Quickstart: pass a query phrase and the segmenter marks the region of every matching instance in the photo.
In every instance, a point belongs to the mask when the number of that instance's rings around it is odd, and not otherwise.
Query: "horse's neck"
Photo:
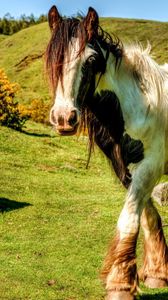
[[[119,100],[121,107],[124,119],[127,132],[131,134],[133,137],[137,138],[136,133],[139,125],[140,127],[142,122],[143,123],[145,118],[145,114],[147,109],[144,102],[144,98],[142,96],[140,89],[136,83],[130,71],[127,67],[125,57],[123,57],[120,67],[116,69],[115,66],[115,59],[111,53],[108,61],[107,70],[105,74],[102,78],[99,85],[99,90],[109,90],[114,92],[117,96]]]

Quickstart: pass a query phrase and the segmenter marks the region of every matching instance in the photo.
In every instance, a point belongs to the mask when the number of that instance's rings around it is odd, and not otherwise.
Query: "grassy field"
[[[115,227],[123,202],[125,190],[112,175],[106,160],[97,150],[92,157],[89,169],[86,169],[87,153],[87,137],[67,137],[61,138],[55,135],[51,128],[28,122],[24,132],[20,133],[4,127],[0,127],[0,166],[1,170],[0,183],[0,233],[1,237],[0,256],[0,299],[7,300],[100,300],[104,298],[104,290],[99,279],[99,272],[110,240],[115,231]],[[143,294],[137,299],[150,300],[168,300],[168,289],[158,290],[149,290],[142,286]],[[142,232],[138,244],[138,264],[141,264],[143,248]],[[164,224],[168,224],[168,208],[160,208]],[[165,225],[165,234],[168,241],[168,229]]]
[[[4,68],[11,80],[19,83],[21,89],[18,97],[22,103],[29,103],[31,100],[39,98],[47,101],[50,97],[48,93],[48,89],[47,82],[44,70],[44,62],[43,55],[50,37],[50,33],[47,22],[23,30],[11,36],[5,38],[0,35],[0,68]],[[123,42],[135,42],[139,41],[146,47],[148,42],[150,42],[152,47],[152,54],[160,64],[161,63],[168,62],[168,47],[167,43],[168,39],[168,22],[158,22],[142,20],[138,20],[109,18],[102,18],[101,23],[102,27],[111,34],[114,33],[118,35]]]

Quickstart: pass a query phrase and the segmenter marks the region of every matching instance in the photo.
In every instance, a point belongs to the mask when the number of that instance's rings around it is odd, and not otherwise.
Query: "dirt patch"
[[[33,54],[27,55],[16,64],[15,63],[15,67],[17,68],[17,71],[20,71],[29,65],[34,61],[43,57],[44,53],[45,52],[38,54]]]

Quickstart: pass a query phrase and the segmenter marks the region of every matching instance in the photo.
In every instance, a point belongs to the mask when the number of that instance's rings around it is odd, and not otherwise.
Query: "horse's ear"
[[[59,13],[55,5],[54,6],[53,5],[49,11],[48,15],[48,19],[49,25],[51,30],[54,30],[58,25],[62,19],[62,18]]]
[[[94,35],[98,33],[99,17],[96,11],[91,7],[89,7],[87,15],[84,19],[84,25],[88,36],[88,40],[91,40]]]

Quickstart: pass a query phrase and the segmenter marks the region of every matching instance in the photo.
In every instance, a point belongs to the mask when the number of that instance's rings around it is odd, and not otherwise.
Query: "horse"
[[[87,127],[91,150],[95,142],[109,160],[116,174],[127,190],[125,201],[116,226],[116,231],[106,256],[102,271],[102,278],[105,284],[107,300],[134,300],[138,291],[139,277],[148,287],[155,288],[167,287],[168,282],[168,249],[163,231],[161,218],[151,198],[152,191],[162,175],[168,173],[168,65],[160,66],[151,56],[149,47],[144,50],[140,44],[124,45],[116,35],[110,35],[101,28],[98,15],[94,8],[89,7],[86,17],[72,18],[63,18],[55,5],[48,12],[48,20],[51,31],[51,37],[46,50],[46,68],[53,92],[54,102],[50,112],[50,121],[60,135],[73,135],[83,127]],[[140,225],[143,227],[145,249],[143,265],[139,273],[136,264],[136,247]]]

